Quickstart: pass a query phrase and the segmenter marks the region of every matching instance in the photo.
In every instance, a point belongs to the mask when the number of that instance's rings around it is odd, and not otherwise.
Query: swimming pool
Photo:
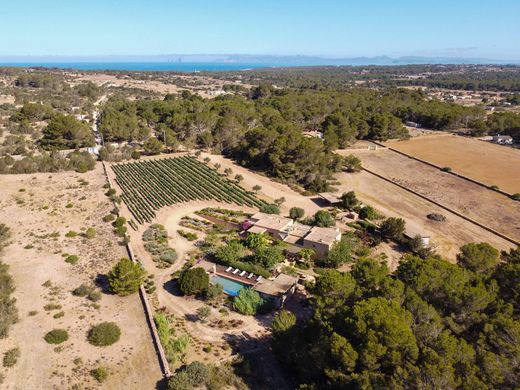
[[[248,286],[246,284],[217,275],[213,275],[212,277],[211,275],[211,282],[214,284],[219,284],[223,286],[223,291],[233,296],[237,296],[239,291],[243,288]]]

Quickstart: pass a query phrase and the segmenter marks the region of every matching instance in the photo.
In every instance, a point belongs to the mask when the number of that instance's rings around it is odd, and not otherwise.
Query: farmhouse
[[[272,214],[256,213],[241,225],[249,234],[254,233],[263,233],[268,234],[274,238],[302,248],[310,248],[314,249],[318,257],[325,256],[335,242],[341,240],[341,234],[338,228],[330,228],[314,227],[295,222],[291,219]]]
[[[499,135],[499,134],[492,137],[492,142],[496,143],[497,144],[506,144],[510,145],[513,144],[513,139],[511,136],[505,135]]]

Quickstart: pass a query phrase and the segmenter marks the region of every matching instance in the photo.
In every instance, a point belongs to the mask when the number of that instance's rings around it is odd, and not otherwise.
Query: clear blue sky
[[[295,54],[343,57],[386,55],[394,56],[407,55],[485,57],[495,59],[520,59],[520,0],[293,0],[172,0],[168,1],[106,0],[40,0],[6,1],[1,4],[0,43],[0,55],[92,55],[228,53],[249,54]]]

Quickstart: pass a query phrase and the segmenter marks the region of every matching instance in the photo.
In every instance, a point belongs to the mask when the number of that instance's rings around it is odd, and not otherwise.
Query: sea
[[[162,71],[185,72],[220,71],[236,71],[263,68],[279,67],[285,65],[278,63],[258,63],[208,62],[14,62],[4,63],[0,62],[0,66],[13,67],[38,67],[67,69],[90,70],[112,70],[145,71]]]

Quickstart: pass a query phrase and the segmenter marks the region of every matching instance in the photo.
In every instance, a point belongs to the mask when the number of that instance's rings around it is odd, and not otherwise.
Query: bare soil
[[[21,357],[15,367],[2,370],[6,378],[2,389],[63,389],[78,385],[82,388],[127,389],[152,389],[161,378],[160,368],[139,297],[135,295],[123,298],[103,293],[98,307],[86,298],[73,296],[71,291],[83,283],[91,284],[97,275],[103,275],[126,253],[108,223],[101,220],[113,207],[104,194],[105,179],[100,163],[95,170],[82,175],[70,172],[50,174],[0,175],[0,221],[10,226],[12,231],[12,244],[4,251],[3,260],[8,264],[16,285],[15,296],[21,320],[12,327],[9,337],[0,341],[1,353],[14,346],[21,348]],[[112,321],[118,324],[122,332],[120,341],[111,346],[102,348],[90,345],[85,338],[90,327],[104,321]],[[43,336],[54,328],[67,329],[70,339],[58,346],[45,343]],[[106,383],[98,384],[90,374],[90,370],[104,365],[110,373]],[[80,233],[91,227],[96,228],[96,238],[87,239],[80,235],[69,239],[64,235],[71,230]],[[78,264],[73,265],[64,261],[64,253],[79,256]],[[45,310],[44,306],[50,304],[61,305],[57,309]],[[88,181],[88,185],[80,185],[79,178]],[[53,317],[62,310],[63,317]]]
[[[510,193],[520,192],[520,175],[519,171],[520,161],[520,150],[509,147],[475,139],[447,134],[440,135],[416,137],[406,141],[389,141],[384,144],[395,149],[442,167],[450,167],[455,172],[491,186],[496,185],[501,189]]]

